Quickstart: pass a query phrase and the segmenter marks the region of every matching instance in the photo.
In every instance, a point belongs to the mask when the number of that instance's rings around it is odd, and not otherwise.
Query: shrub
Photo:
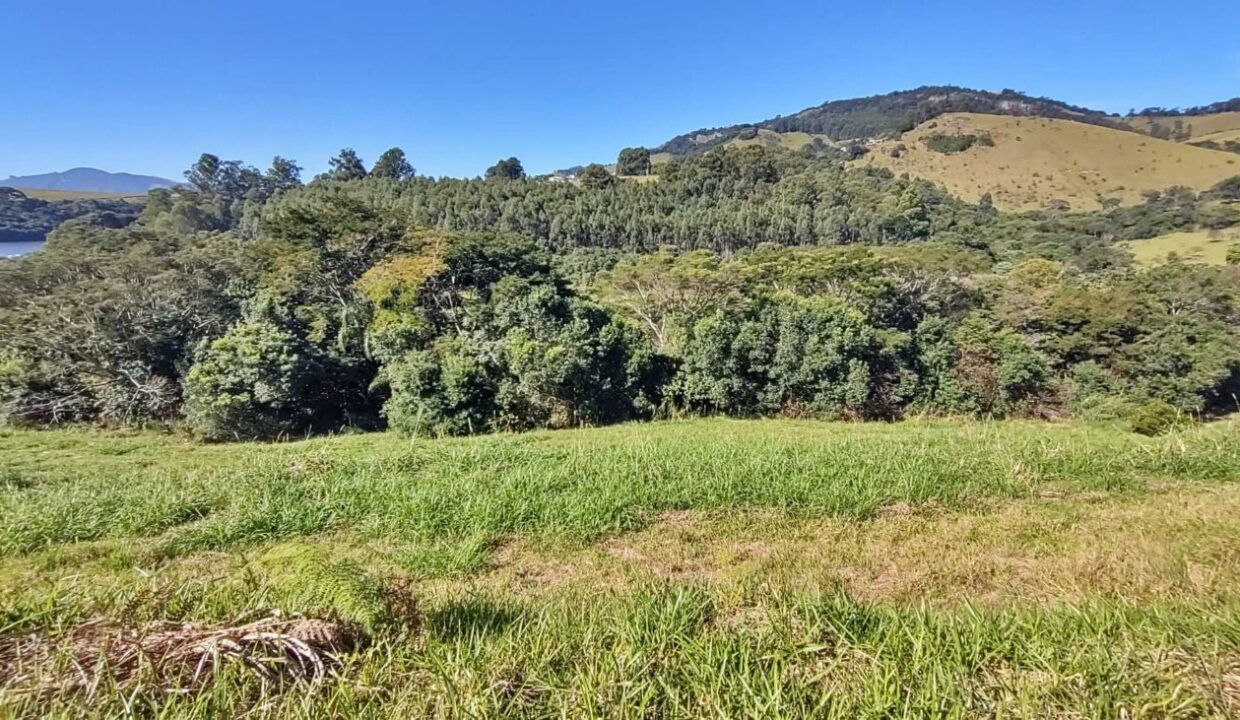
[[[1152,400],[1140,406],[1133,415],[1131,419],[1132,430],[1139,434],[1147,436],[1154,436],[1163,434],[1179,424],[1183,416],[1180,411],[1166,401],[1160,400]]]
[[[987,134],[970,134],[950,135],[942,133],[935,133],[923,137],[922,141],[928,149],[944,154],[953,154],[965,151],[976,145],[989,147],[995,145],[992,137]]]
[[[307,406],[303,393],[308,375],[304,354],[298,351],[295,340],[290,334],[269,323],[237,324],[223,336],[209,343],[187,375],[185,393],[186,420],[195,433],[208,440],[273,438],[300,429],[307,418],[300,416],[299,409]]]
[[[465,347],[463,342],[453,338],[440,341],[431,350],[410,352],[386,370],[391,389],[391,395],[384,408],[390,427],[411,434],[456,435],[487,432],[491,429],[496,412],[497,383],[494,377],[496,373]]]

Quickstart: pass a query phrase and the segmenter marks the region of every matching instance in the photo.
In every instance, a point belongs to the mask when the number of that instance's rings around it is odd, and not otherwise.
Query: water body
[[[20,241],[16,242],[0,242],[0,257],[15,257],[29,253],[39,249],[44,245],[44,241]]]

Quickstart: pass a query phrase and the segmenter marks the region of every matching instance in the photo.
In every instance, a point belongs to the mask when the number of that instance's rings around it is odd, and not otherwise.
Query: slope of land
[[[89,191],[50,190],[37,188],[29,188],[17,187],[16,189],[28,197],[41,200],[50,201],[95,200],[124,200],[132,202],[142,202],[146,199],[146,194]]]
[[[0,187],[0,242],[18,242],[27,243],[43,241],[50,232],[67,220],[97,213],[110,213],[123,222],[133,219],[142,211],[140,204],[115,196],[97,197],[83,197],[75,192],[70,199],[47,200],[29,196],[14,188]]]
[[[752,136],[755,130],[821,135],[833,140],[863,140],[909,130],[918,124],[948,113],[968,112],[1069,119],[1111,127],[1128,128],[1119,117],[1047,98],[1035,98],[1009,89],[998,93],[950,86],[931,86],[862,98],[832,101],[786,116],[781,116],[753,123],[698,130],[678,136],[656,148],[654,152],[681,155],[701,152],[744,136]]]
[[[1229,717],[1240,711],[1240,580],[1233,553],[1240,536],[1240,426],[1225,422],[1151,439],[1103,424],[909,422],[885,425],[777,421],[703,420],[449,440],[411,440],[388,434],[355,435],[276,445],[196,445],[172,436],[78,430],[0,432],[0,711],[19,716],[132,716],[221,717],[253,712],[272,717],[423,717],[451,708],[482,717],[783,717],[938,716],[944,708],[970,708],[980,716]]]
[[[1183,141],[1192,142],[1207,140],[1216,140],[1233,139],[1240,136],[1240,111],[1233,111],[1200,115],[1176,116],[1136,116],[1125,118],[1127,124],[1143,133],[1150,134],[1160,128],[1166,130],[1174,131],[1178,123],[1184,134]]]
[[[937,182],[955,195],[974,202],[989,192],[996,206],[1008,210],[1040,209],[1055,201],[1065,201],[1074,210],[1096,209],[1108,197],[1129,205],[1141,201],[1144,190],[1161,190],[1178,185],[1204,191],[1223,179],[1240,174],[1240,160],[1234,154],[1190,146],[1111,128],[1064,120],[961,113],[944,116],[923,124],[899,139],[879,142],[858,163],[875,165]],[[976,144],[961,152],[945,153],[929,148],[926,141],[936,135],[989,137],[994,146]]]
[[[24,176],[11,176],[6,180],[1,180],[0,184],[12,187],[75,192],[134,194],[143,194],[154,188],[171,187],[178,184],[174,181],[161,177],[109,172],[93,168],[80,167],[61,172]]]
[[[1240,230],[1232,228],[1221,231],[1200,231],[1172,233],[1148,239],[1125,243],[1139,265],[1148,266],[1165,263],[1172,254],[1178,259],[1188,262],[1201,262],[1211,264],[1224,264],[1229,250],[1240,245]]]

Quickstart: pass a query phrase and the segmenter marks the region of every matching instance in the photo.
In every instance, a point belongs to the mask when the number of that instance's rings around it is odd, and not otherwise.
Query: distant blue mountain
[[[20,188],[82,192],[101,192],[137,194],[145,193],[154,188],[171,187],[177,185],[176,181],[154,176],[147,176],[124,173],[113,173],[93,168],[80,167],[65,171],[38,175],[20,176],[11,176],[5,180],[0,180],[0,186],[8,186]]]

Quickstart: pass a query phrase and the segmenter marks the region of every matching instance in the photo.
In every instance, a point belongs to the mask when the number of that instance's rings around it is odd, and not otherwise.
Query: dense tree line
[[[997,93],[950,86],[927,86],[914,89],[861,98],[833,101],[786,116],[781,116],[756,123],[698,130],[677,137],[658,147],[655,151],[681,155],[699,154],[710,150],[734,138],[750,136],[760,128],[780,132],[802,132],[824,135],[836,141],[862,140],[902,133],[943,114],[961,112],[1057,118],[1130,130],[1116,116],[1046,98],[1035,98],[1009,88]]]
[[[20,191],[12,188],[0,187],[0,242],[21,242],[42,241],[54,229],[66,220],[92,216],[97,223],[117,225],[125,224],[140,212],[140,206],[118,199],[86,199],[51,201],[28,197]]]
[[[1086,213],[1050,212],[1013,215],[955,200],[927,183],[786,152],[749,148],[722,150],[664,165],[655,183],[619,180],[578,184],[522,179],[507,171],[476,180],[433,180],[415,176],[403,152],[389,151],[369,170],[351,150],[340,153],[327,174],[304,186],[296,164],[278,157],[267,172],[205,154],[187,174],[186,188],[153,193],[141,217],[127,225],[79,221],[54,231],[45,251],[0,265],[0,414],[9,422],[39,425],[85,421],[114,425],[181,422],[204,438],[265,437],[385,425],[417,433],[446,434],[604,423],[685,412],[888,419],[924,412],[987,415],[1124,414],[1153,399],[1181,412],[1209,415],[1234,410],[1240,371],[1240,268],[1175,264],[1139,271],[1116,241],[1181,229],[1235,225],[1238,212],[1183,189],[1151,194],[1142,205]]]

